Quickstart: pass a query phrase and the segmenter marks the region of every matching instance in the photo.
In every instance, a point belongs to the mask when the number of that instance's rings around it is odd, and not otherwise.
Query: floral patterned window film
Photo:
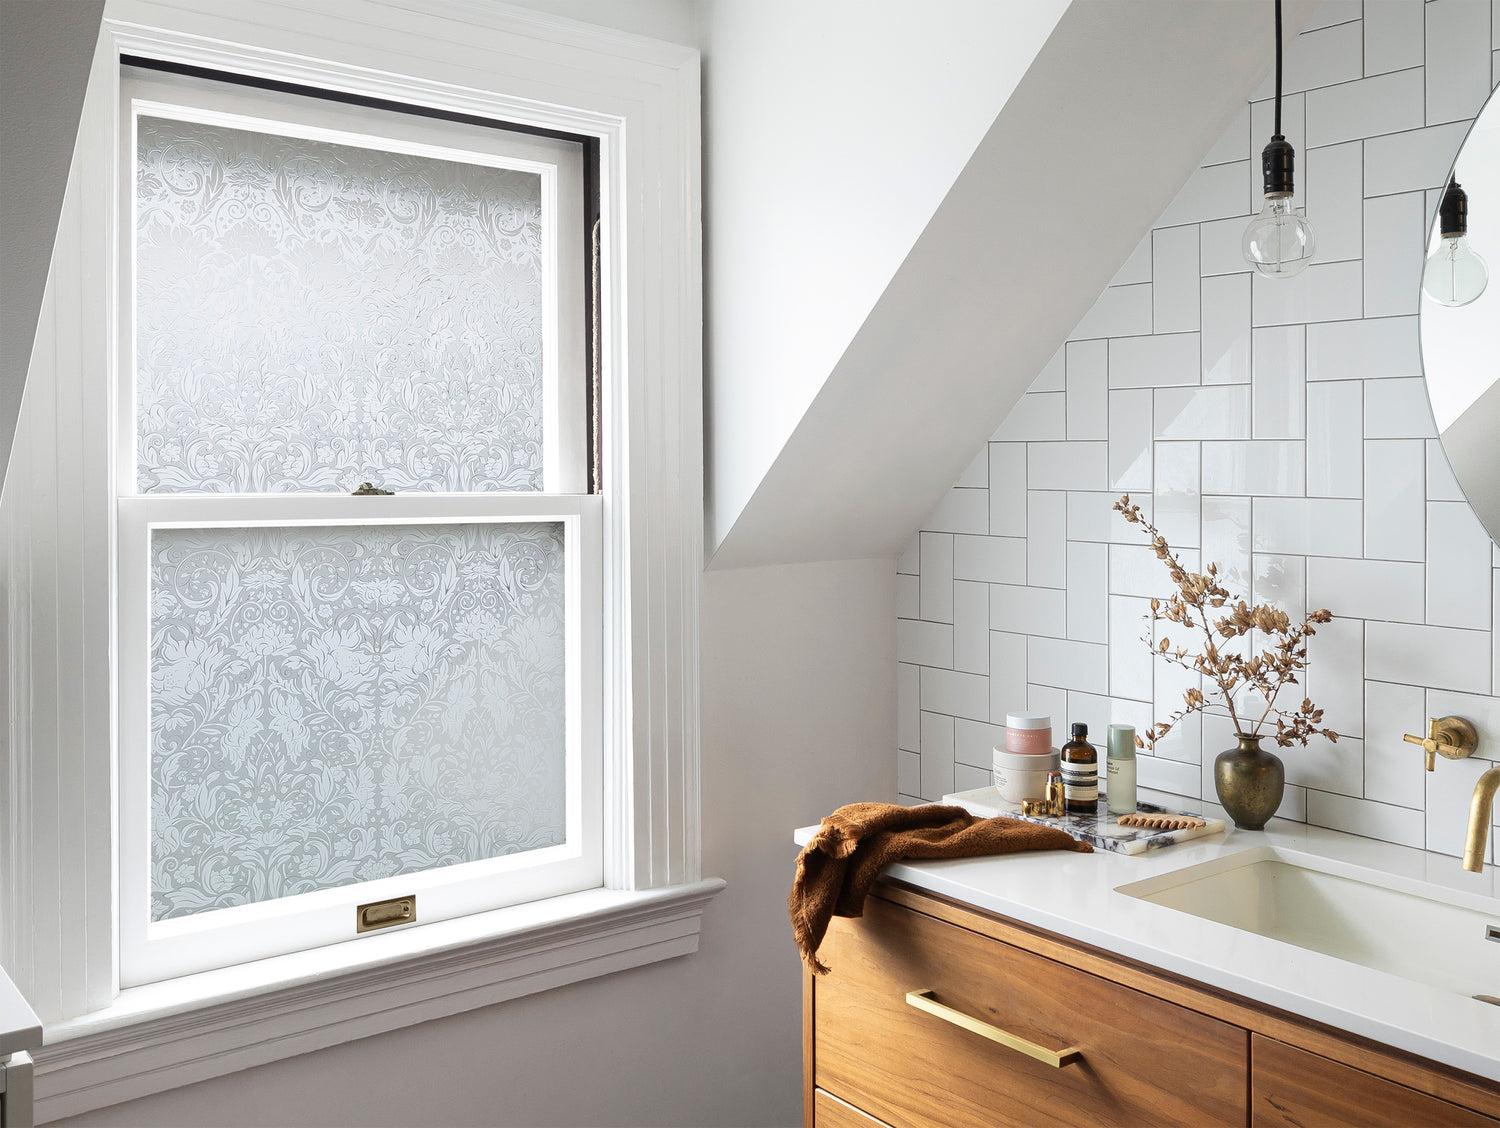
[[[137,119],[135,306],[137,488],[143,493],[347,492],[366,479],[398,492],[541,490],[543,483],[545,292],[541,174],[143,115]]]
[[[559,845],[565,841],[565,558],[561,522],[341,527],[158,529],[152,531],[150,632],[151,916],[159,920]]]

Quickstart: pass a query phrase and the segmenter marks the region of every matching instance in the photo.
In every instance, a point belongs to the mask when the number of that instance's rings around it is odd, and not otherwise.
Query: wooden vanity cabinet
[[[909,887],[887,882],[876,888],[861,920],[835,919],[820,953],[832,972],[804,980],[804,1119],[809,1128],[952,1128],[956,1126],[1133,1125],[1493,1125],[1500,1128],[1500,1086],[1261,1006]]]
[[[1483,1114],[1272,1039],[1252,1034],[1251,1085],[1251,1125],[1255,1128],[1320,1128],[1354,1124],[1376,1128],[1398,1128],[1410,1125],[1448,1125],[1477,1126],[1495,1125],[1496,1121]]]

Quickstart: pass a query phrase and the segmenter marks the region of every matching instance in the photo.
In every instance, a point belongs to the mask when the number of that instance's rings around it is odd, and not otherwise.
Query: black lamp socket
[[[1442,198],[1439,209],[1439,222],[1440,237],[1444,238],[1465,236],[1467,231],[1468,198],[1465,192],[1455,180],[1449,184]]]
[[[1295,153],[1293,146],[1280,134],[1275,134],[1262,151],[1262,161],[1264,192],[1266,196],[1289,196],[1293,194]]]

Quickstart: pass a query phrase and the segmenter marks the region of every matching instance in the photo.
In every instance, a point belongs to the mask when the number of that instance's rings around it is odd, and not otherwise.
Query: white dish
[[[1120,815],[1108,813],[1102,796],[1095,814],[1068,814],[1058,817],[1024,815],[1018,803],[1006,803],[995,786],[944,795],[942,803],[962,805],[972,814],[986,818],[1002,816],[1057,828],[1100,849],[1127,854],[1140,854],[1196,838],[1224,832],[1226,824],[1223,820],[1207,816],[1204,826],[1176,830],[1120,826],[1118,822]],[[1182,815],[1191,813],[1142,802],[1137,804],[1137,811],[1146,814]]]

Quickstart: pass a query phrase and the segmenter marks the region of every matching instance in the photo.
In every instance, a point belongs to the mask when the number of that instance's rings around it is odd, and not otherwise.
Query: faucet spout
[[[1495,795],[1500,788],[1500,766],[1489,768],[1477,781],[1473,794],[1465,840],[1463,868],[1473,872],[1481,872],[1483,868],[1483,855],[1490,826]]]

